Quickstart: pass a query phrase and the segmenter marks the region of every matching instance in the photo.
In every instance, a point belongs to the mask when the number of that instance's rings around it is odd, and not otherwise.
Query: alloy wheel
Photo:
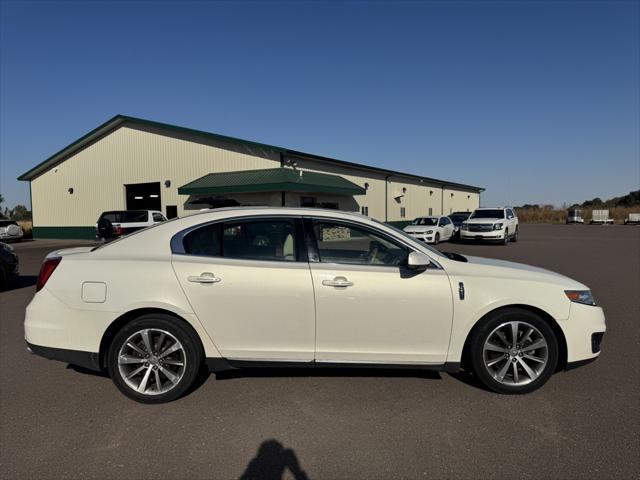
[[[483,356],[484,366],[492,377],[501,384],[515,386],[522,386],[530,383],[538,378],[544,370],[548,362],[549,352],[547,341],[542,333],[535,326],[523,321],[509,321],[500,325],[489,334],[483,346]]]
[[[186,353],[184,347],[176,337],[166,330],[147,328],[138,331],[131,335],[120,347],[117,360],[119,373],[126,384],[135,392],[146,395],[155,395],[167,393],[179,384],[185,374],[186,360]]]

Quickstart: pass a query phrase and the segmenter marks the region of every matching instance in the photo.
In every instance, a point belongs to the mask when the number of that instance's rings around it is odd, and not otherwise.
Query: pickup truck
[[[167,220],[165,216],[160,211],[142,210],[127,210],[123,211],[106,211],[101,214],[96,224],[96,238],[108,241]]]

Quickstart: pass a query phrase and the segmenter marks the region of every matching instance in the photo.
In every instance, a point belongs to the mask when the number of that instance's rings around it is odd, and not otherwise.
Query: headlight
[[[468,224],[467,222],[463,222],[461,226],[461,228],[466,230],[467,228],[468,230]]]
[[[502,223],[498,223],[493,225],[493,230],[499,230],[503,228],[503,224]]]
[[[572,302],[589,305],[595,306],[596,303],[590,290],[579,291],[575,290],[565,290],[565,294]]]
[[[1,245],[3,249],[9,252],[14,252],[14,248],[10,245],[4,243],[0,243],[0,247]]]
[[[433,232],[433,230],[430,230],[426,231],[426,234],[432,234]]]

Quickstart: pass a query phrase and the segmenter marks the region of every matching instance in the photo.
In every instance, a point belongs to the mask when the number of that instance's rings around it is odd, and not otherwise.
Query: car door
[[[421,272],[410,271],[404,265],[411,249],[377,229],[357,223],[318,219],[305,222],[305,231],[311,233],[309,261],[314,285],[316,308],[316,363],[377,363],[382,364],[411,363],[439,364],[445,362],[452,323],[452,295],[449,280],[445,272],[437,266]]]
[[[181,241],[172,241],[173,256],[172,263],[177,277],[193,309],[223,356],[233,360],[273,361],[313,361],[315,343],[315,312],[313,287],[308,263],[303,245],[301,220],[284,217],[266,219],[261,218],[232,220],[202,226],[186,232]]]
[[[441,217],[440,221],[441,223],[442,232],[441,236],[442,240],[446,240],[450,239],[453,233],[453,225],[448,217]]]

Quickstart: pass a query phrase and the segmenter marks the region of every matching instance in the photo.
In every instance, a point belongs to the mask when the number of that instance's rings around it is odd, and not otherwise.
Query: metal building
[[[30,182],[34,238],[94,238],[96,220],[102,211],[128,209],[151,209],[164,211],[168,217],[180,216],[211,206],[244,205],[313,206],[360,212],[381,221],[406,222],[418,216],[473,210],[478,207],[482,188],[348,162],[284,148],[121,115],[117,115],[20,176],[19,180]]]

